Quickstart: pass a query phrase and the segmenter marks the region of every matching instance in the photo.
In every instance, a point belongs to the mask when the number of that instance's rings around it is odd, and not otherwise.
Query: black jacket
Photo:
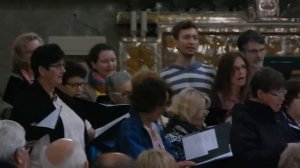
[[[14,102],[16,97],[18,96],[18,94],[30,86],[28,82],[21,76],[16,74],[11,74],[9,78],[6,87],[5,92],[4,90],[3,100],[8,103],[12,105],[13,105]]]
[[[288,113],[284,112],[278,112],[280,113],[276,113],[276,117],[277,121],[280,125],[283,130],[286,140],[288,143],[293,142],[300,142],[300,128],[295,121]]]
[[[55,110],[55,106],[53,105],[53,101],[48,94],[42,87],[38,82],[33,83],[28,89],[26,89],[21,93],[17,96],[14,102],[11,117],[11,119],[21,124],[24,128],[26,132],[26,137],[27,141],[38,140],[44,135],[49,134],[50,140],[51,142],[64,137],[64,129],[62,121],[60,116],[55,129],[44,128],[33,126],[33,125],[38,123],[48,116],[51,112]],[[77,109],[76,104],[72,99],[58,90],[54,92],[80,117],[85,120],[84,113]]]
[[[230,141],[234,157],[238,163],[240,168],[276,168],[280,157],[280,155],[285,148],[286,144],[284,134],[281,129],[275,118],[276,111],[275,113],[269,106],[250,100],[245,102],[245,104],[237,104],[233,109],[233,118],[231,131],[230,136]]]

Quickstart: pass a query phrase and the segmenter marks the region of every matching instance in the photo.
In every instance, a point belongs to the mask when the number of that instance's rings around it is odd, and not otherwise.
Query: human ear
[[[15,154],[15,158],[17,165],[21,165],[23,162],[22,156],[24,151],[21,150],[23,149],[18,148],[17,150],[16,148]]]

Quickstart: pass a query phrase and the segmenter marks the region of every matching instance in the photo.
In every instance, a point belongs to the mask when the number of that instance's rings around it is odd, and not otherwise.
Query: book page
[[[211,129],[206,131],[200,132],[196,134],[185,137],[183,137],[182,141],[183,143],[185,155],[187,160],[188,160],[203,156],[208,154],[208,151],[218,148],[218,145],[215,130],[213,129]]]
[[[122,119],[130,117],[130,114],[128,113],[112,121],[104,126],[97,129],[96,130],[95,137],[97,137],[102,134],[116,124],[122,120]]]
[[[45,118],[36,125],[34,126],[39,127],[43,127],[53,129],[55,128],[59,117],[62,109],[62,106],[60,106],[58,107]]]

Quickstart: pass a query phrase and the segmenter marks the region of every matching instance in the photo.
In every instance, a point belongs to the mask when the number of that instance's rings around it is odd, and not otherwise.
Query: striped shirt
[[[182,89],[189,87],[191,87],[209,95],[213,85],[216,72],[214,68],[211,66],[203,63],[199,61],[197,61],[186,68],[178,65],[172,64],[165,68],[160,72],[160,76],[165,80],[175,94],[179,93]]]

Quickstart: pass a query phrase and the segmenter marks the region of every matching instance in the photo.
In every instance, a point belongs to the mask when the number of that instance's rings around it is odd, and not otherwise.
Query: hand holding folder
[[[187,160],[189,160],[193,161],[199,165],[210,162],[220,159],[225,158],[232,157],[232,153],[230,148],[229,139],[229,135],[231,124],[229,123],[224,123],[226,124],[222,124],[207,128],[204,129],[199,132],[183,137],[182,139],[185,155]]]

